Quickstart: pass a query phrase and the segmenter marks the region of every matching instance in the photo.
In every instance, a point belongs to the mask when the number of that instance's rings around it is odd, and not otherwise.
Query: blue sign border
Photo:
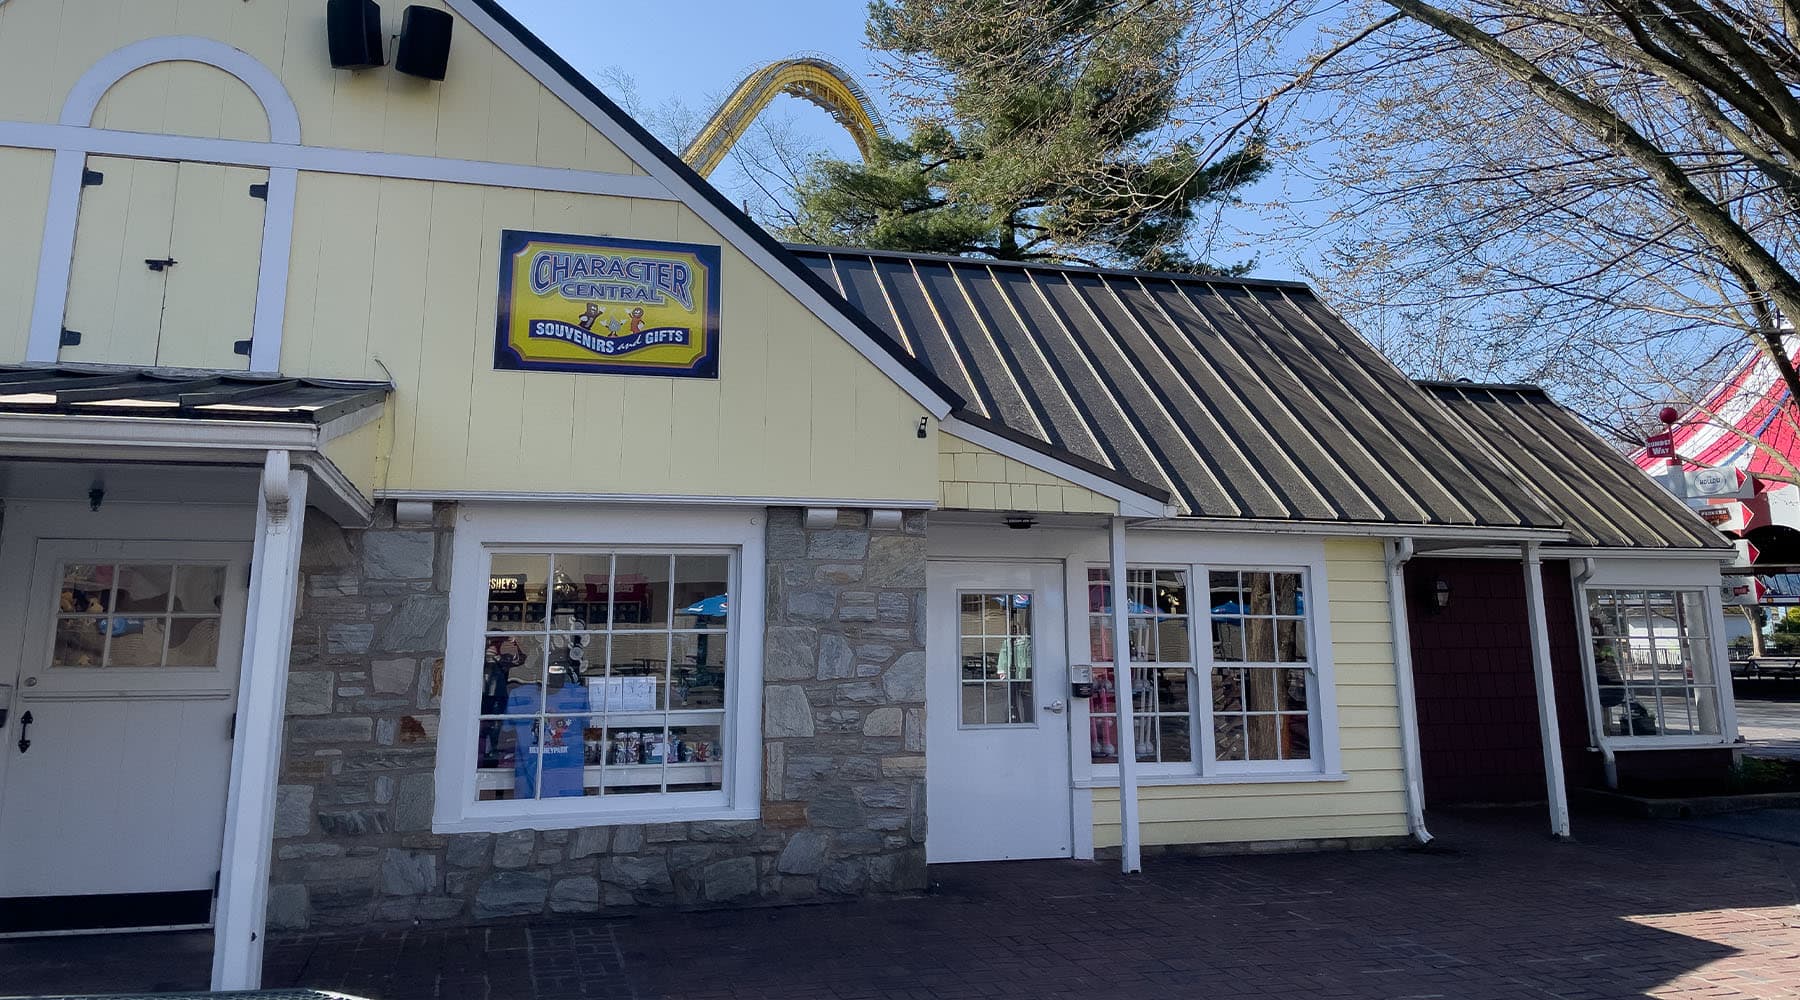
[[[608,374],[653,377],[718,379],[719,375],[721,249],[717,246],[506,229],[500,232],[500,294],[497,312],[496,341],[494,366],[496,370],[547,371],[582,374]],[[706,338],[706,351],[685,369],[622,364],[544,361],[524,358],[511,346],[514,258],[534,241],[547,241],[601,249],[616,249],[693,254],[707,274],[703,327]]]

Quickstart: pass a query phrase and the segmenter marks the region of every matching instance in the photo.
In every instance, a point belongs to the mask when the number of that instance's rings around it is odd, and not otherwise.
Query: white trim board
[[[661,182],[646,176],[362,150],[346,148],[97,129],[76,125],[0,121],[0,146],[141,158],[190,161],[324,173],[439,182],[664,201],[678,200]]]
[[[641,167],[740,252],[918,402],[931,415],[941,420],[951,411],[951,403],[880,346],[856,324],[843,307],[828,300],[734,220],[703,196],[692,183],[665,163],[601,107],[589,99],[513,33],[502,26],[473,0],[445,0],[447,6],[471,25]]]
[[[935,500],[907,499],[859,499],[780,496],[722,496],[691,494],[635,494],[520,492],[457,490],[377,489],[375,498],[408,501],[484,502],[507,503],[618,503],[772,507],[829,507],[851,509],[881,509],[930,510],[938,507]]]

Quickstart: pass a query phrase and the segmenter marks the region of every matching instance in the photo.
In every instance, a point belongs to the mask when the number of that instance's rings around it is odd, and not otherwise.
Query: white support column
[[[1115,701],[1118,707],[1118,734],[1117,739],[1120,777],[1119,794],[1121,818],[1121,869],[1127,874],[1141,871],[1141,859],[1135,728],[1129,631],[1125,518],[1113,517],[1110,527],[1110,572],[1113,619],[1113,646]]]
[[[308,479],[306,472],[291,469],[286,451],[272,451],[267,454],[259,496],[237,718],[215,927],[213,990],[254,990],[260,987],[275,803]]]
[[[1560,839],[1570,836],[1570,824],[1550,652],[1546,608],[1542,579],[1542,565],[1538,543],[1532,542],[1523,545],[1523,565],[1531,643],[1552,834]]]

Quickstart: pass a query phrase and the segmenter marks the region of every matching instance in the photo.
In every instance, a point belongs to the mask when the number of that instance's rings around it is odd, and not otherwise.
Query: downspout
[[[1619,786],[1615,752],[1604,736],[1604,709],[1599,702],[1597,669],[1594,661],[1593,640],[1588,622],[1588,613],[1583,597],[1583,589],[1596,571],[1595,560],[1591,557],[1571,561],[1572,577],[1572,595],[1577,633],[1582,639],[1580,646],[1584,671],[1583,688],[1587,702],[1590,738],[1602,755],[1605,782],[1609,790],[1617,790]]]
[[[1386,564],[1397,697],[1399,708],[1404,790],[1409,831],[1421,846],[1434,839],[1425,824],[1418,728],[1404,572],[1405,564],[1415,556],[1415,541],[1406,536],[1395,541],[1386,553]]]

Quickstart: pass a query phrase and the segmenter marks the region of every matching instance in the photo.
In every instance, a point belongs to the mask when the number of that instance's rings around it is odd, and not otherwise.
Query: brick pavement
[[[1702,997],[1800,998],[1800,847],[1720,834],[1693,825],[1579,817],[1577,844],[1551,844],[1536,812],[1434,816],[1441,850],[1150,860],[1144,877],[1124,881],[1110,865],[1040,862],[934,868],[932,895],[918,899],[746,911],[657,913],[445,931],[403,931],[277,939],[268,950],[267,985],[307,985],[389,1000],[421,998],[606,998],[916,1000],[999,997],[1519,998]],[[112,970],[107,988],[172,986],[205,970],[176,968],[181,949],[146,947],[151,938],[110,939],[102,960],[82,962],[83,941],[0,942],[0,992],[72,986],[78,968]],[[135,968],[141,978],[121,983],[121,971]]]

